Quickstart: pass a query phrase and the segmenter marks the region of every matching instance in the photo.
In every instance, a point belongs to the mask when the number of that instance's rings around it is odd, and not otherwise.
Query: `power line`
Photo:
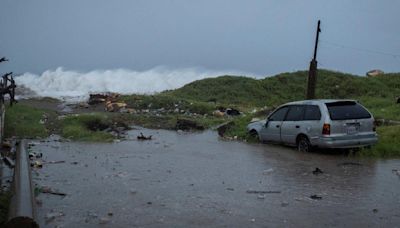
[[[355,50],[361,52],[376,54],[388,56],[390,56],[394,58],[400,58],[400,54],[390,53],[376,50],[360,48],[358,47],[354,47],[337,43],[324,40],[319,40],[324,44],[330,46],[339,47],[339,48]]]

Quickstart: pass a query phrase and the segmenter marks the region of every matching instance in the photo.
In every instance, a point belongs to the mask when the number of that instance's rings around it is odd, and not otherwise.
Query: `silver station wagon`
[[[326,148],[353,148],[370,146],[377,143],[378,138],[374,119],[372,115],[368,110],[355,100],[306,100],[302,101],[291,102],[280,106],[268,116],[266,120],[259,121],[250,123],[247,127],[249,133],[259,138],[260,141],[267,142],[281,143],[296,146],[299,151],[310,151],[313,147]]]

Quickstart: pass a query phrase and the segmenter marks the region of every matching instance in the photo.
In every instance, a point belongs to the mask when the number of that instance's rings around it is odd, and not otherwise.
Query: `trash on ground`
[[[246,193],[251,194],[270,194],[277,193],[281,193],[281,191],[267,191],[251,190],[247,190]]]
[[[99,224],[106,224],[110,222],[112,220],[108,217],[103,217],[99,219]]]
[[[339,163],[338,166],[362,166],[362,164],[361,163],[353,162],[342,162],[344,163]]]
[[[36,168],[42,168],[43,166],[41,162],[39,161],[35,161],[31,163],[31,167]]]
[[[44,162],[44,164],[56,164],[65,163],[65,161],[50,161],[48,162]]]
[[[191,120],[187,119],[178,119],[176,124],[175,127],[176,130],[203,130],[205,129],[204,126],[199,125],[196,121]]]
[[[316,167],[314,171],[311,172],[315,175],[323,174],[323,171],[317,167]]]
[[[392,172],[395,174],[400,177],[400,170],[394,169],[392,169]]]
[[[59,217],[63,216],[65,215],[61,212],[50,212],[46,214],[45,217],[46,223],[48,223]]]
[[[310,198],[314,200],[321,200],[322,198],[322,197],[315,194],[313,195],[311,195]]]
[[[218,134],[220,137],[224,137],[225,132],[229,129],[234,125],[234,122],[232,121],[228,121],[230,122],[226,122],[218,126],[217,127]]]
[[[256,198],[261,199],[265,199],[266,195],[264,194],[260,194],[256,196],[258,197]]]
[[[31,160],[37,158],[42,158],[43,154],[42,156],[42,153],[29,152],[29,157]]]
[[[14,162],[8,157],[3,157],[3,162],[10,168],[14,168],[15,166]]]
[[[137,139],[140,140],[151,140],[152,139],[152,135],[146,136],[144,136],[142,132],[141,132],[139,136],[137,136]]]
[[[263,173],[263,175],[267,175],[273,172],[274,171],[271,167],[270,169],[265,170],[261,173]]]
[[[45,186],[39,189],[40,193],[44,193],[56,195],[64,196],[68,195],[65,193],[59,192],[50,188],[50,187]]]

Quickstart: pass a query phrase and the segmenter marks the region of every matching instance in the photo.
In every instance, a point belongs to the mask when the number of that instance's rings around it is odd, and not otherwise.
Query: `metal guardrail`
[[[25,140],[21,140],[21,142],[17,145],[15,165],[14,172],[14,179],[12,189],[13,197],[12,195],[11,202],[9,212],[9,219],[5,226],[8,228],[38,228],[39,226],[35,221],[35,200],[32,182],[30,166],[29,157],[26,151],[26,144]]]

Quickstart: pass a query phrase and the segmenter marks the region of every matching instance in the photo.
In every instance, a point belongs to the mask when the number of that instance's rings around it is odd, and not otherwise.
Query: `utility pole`
[[[307,90],[306,99],[313,99],[315,98],[315,94],[317,75],[317,60],[316,60],[318,44],[319,36],[320,31],[321,33],[320,24],[320,20],[318,20],[318,24],[317,28],[315,45],[313,58],[310,63],[309,71],[308,80]]]

